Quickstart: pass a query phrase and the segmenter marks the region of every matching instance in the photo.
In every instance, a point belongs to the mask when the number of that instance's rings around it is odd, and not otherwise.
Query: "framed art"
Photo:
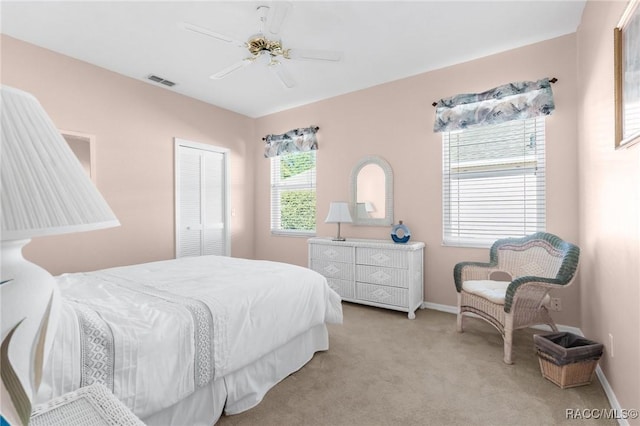
[[[627,147],[640,142],[640,6],[640,0],[630,0],[622,16],[618,25],[614,30],[614,61],[615,83],[615,148]]]

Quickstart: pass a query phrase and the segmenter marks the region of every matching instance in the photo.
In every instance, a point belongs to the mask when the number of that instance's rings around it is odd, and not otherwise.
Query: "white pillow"
[[[463,282],[462,288],[467,292],[484,298],[492,302],[500,305],[504,305],[505,301],[507,287],[509,286],[510,282],[505,281],[485,280],[471,280]],[[548,307],[551,298],[549,294],[547,294],[541,304]]]

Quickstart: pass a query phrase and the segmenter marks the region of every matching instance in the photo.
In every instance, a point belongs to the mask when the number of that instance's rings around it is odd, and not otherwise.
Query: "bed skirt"
[[[312,359],[315,352],[327,350],[329,346],[327,326],[323,323],[299,335],[284,345],[265,355],[255,362],[208,384],[181,401],[143,419],[144,423],[150,426],[185,425],[196,426],[211,426],[219,419],[223,412],[227,415],[239,414],[259,404],[269,389],[288,376],[301,368]]]

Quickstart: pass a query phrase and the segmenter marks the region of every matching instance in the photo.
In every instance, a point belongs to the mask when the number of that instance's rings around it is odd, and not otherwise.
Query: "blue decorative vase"
[[[401,219],[398,224],[393,226],[391,232],[391,236],[392,240],[396,243],[407,243],[410,238],[410,231],[408,227],[404,225]]]

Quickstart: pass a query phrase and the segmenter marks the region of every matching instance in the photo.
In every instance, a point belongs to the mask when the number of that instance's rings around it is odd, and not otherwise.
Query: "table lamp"
[[[341,223],[352,223],[352,218],[350,214],[348,202],[331,202],[329,212],[327,218],[325,219],[325,223],[338,223],[338,230],[337,237],[333,238],[334,241],[345,241],[345,238],[341,237],[340,232],[340,227]]]
[[[58,289],[52,274],[23,258],[22,249],[34,237],[85,231],[117,226],[119,222],[51,120],[35,97],[18,89],[2,86],[0,90],[1,155],[0,164],[1,267],[0,294],[2,342],[0,349],[2,397],[0,424],[28,425],[33,400],[40,384],[43,366],[53,343],[60,303]]]

